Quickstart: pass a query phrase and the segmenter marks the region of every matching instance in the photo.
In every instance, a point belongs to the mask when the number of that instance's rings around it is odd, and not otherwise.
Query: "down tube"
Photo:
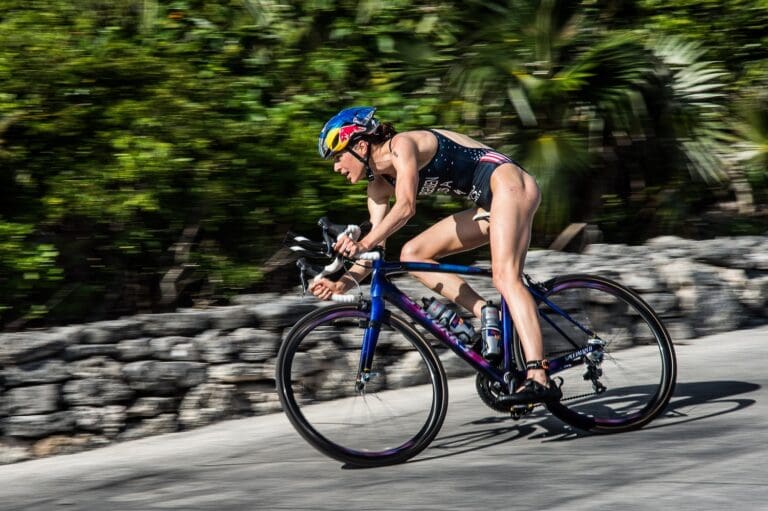
[[[491,365],[478,353],[461,343],[445,329],[431,320],[422,308],[394,286],[388,283],[384,283],[383,288],[385,299],[404,312],[411,318],[434,335],[439,340],[448,347],[458,356],[467,362],[476,370],[485,374],[500,383],[504,383],[503,373]]]

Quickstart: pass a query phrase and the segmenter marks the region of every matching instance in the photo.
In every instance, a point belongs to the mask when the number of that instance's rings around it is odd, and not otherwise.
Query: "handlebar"
[[[345,303],[349,304],[358,302],[359,297],[351,294],[334,294],[331,296],[331,300],[338,303]]]
[[[357,242],[362,232],[361,226],[351,224],[345,225],[331,223],[326,216],[318,220],[318,224],[322,229],[323,242],[317,242],[291,232],[287,234],[284,244],[294,252],[303,256],[296,263],[300,270],[300,276],[303,289],[305,293],[309,286],[306,277],[312,278],[312,283],[318,282],[321,278],[331,275],[345,268],[344,262],[352,260],[334,252],[333,248],[338,240],[345,235]],[[355,260],[379,260],[383,255],[380,250],[375,250],[356,255]],[[358,300],[357,296],[347,294],[341,295],[335,294],[330,298],[334,301],[342,303],[353,303]],[[306,258],[325,259],[334,259],[326,265],[309,263]]]

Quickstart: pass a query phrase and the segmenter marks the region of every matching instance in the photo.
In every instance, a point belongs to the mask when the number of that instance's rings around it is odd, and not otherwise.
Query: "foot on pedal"
[[[510,412],[511,416],[514,420],[518,420],[529,413],[534,409],[534,405],[535,404],[531,403],[526,405],[514,405],[510,407]]]
[[[546,386],[532,379],[528,379],[524,383],[522,388],[515,393],[499,398],[503,403],[512,407],[537,403],[556,401],[562,398],[562,391],[551,379]]]

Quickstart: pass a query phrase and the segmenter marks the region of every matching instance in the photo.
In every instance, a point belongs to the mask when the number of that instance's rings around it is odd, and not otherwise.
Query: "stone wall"
[[[73,452],[114,442],[197,427],[228,418],[275,412],[280,409],[274,387],[274,363],[282,331],[319,304],[315,299],[271,295],[241,296],[233,306],[164,314],[146,315],[41,331],[0,334],[0,463],[59,453]]]
[[[224,419],[275,412],[280,408],[274,389],[274,362],[282,333],[302,315],[320,305],[314,298],[268,294],[237,297],[232,306],[134,317],[38,331],[0,334],[0,464],[41,456],[79,451],[115,442],[197,427]],[[662,315],[675,341],[768,322],[768,236],[693,241],[670,237],[656,238],[642,246],[592,245],[582,254],[531,250],[525,271],[538,281],[563,273],[595,273],[614,278],[635,289]],[[405,276],[398,283],[414,297],[431,295],[419,284]],[[467,374],[467,366],[448,352],[442,358],[452,374]],[[470,279],[473,285],[490,299],[495,294],[488,279]]]

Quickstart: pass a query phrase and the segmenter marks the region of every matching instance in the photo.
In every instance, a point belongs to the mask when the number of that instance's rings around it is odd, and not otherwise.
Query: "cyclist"
[[[347,257],[353,257],[382,244],[414,215],[417,197],[439,192],[465,197],[475,203],[474,207],[443,219],[409,241],[402,248],[400,260],[432,263],[445,256],[476,248],[490,242],[493,284],[507,302],[527,358],[527,381],[510,396],[510,405],[559,399],[562,393],[548,377],[536,304],[522,282],[522,270],[530,241],[533,218],[541,199],[540,189],[534,178],[508,157],[462,134],[446,130],[425,129],[397,133],[392,125],[377,120],[374,107],[353,107],[342,110],[325,124],[319,136],[318,149],[321,157],[334,160],[334,170],[353,184],[368,179],[367,200],[372,230],[358,242],[344,236],[337,243],[334,250]],[[413,273],[424,285],[482,318],[482,309],[486,303],[460,276],[429,273]],[[349,274],[334,282],[324,278],[312,286],[311,290],[319,299],[329,299],[333,293],[343,294],[366,276],[369,270],[356,265]],[[473,216],[490,211],[490,222],[476,222]]]

